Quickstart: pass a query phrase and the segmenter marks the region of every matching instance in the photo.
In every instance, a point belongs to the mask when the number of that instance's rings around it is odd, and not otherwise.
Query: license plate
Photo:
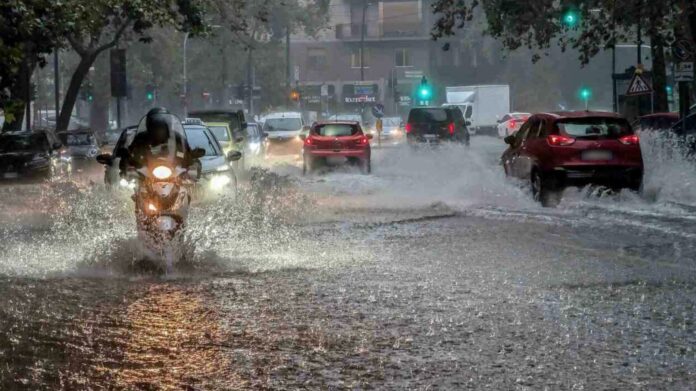
[[[13,179],[18,178],[18,173],[14,172],[6,172],[8,173],[4,173],[3,176],[6,179]]]
[[[591,161],[601,161],[612,160],[613,156],[612,151],[600,150],[592,150],[588,151],[584,151],[582,154],[582,160]]]

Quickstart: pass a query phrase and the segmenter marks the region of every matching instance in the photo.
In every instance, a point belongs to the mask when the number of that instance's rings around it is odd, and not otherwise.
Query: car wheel
[[[556,207],[560,202],[560,190],[550,178],[545,177],[542,173],[537,170],[532,172],[531,179],[531,188],[534,201],[539,202],[544,207]]]
[[[367,158],[359,161],[360,169],[363,174],[367,175],[371,173],[371,158]]]

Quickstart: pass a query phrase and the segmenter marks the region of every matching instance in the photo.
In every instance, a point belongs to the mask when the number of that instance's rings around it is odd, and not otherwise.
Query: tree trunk
[[[668,98],[666,90],[666,85],[667,81],[666,74],[666,68],[664,47],[662,39],[659,33],[651,35],[652,69],[652,81],[654,93],[653,98],[654,112],[665,112],[669,111]]]
[[[57,121],[56,130],[61,131],[67,130],[72,112],[78,97],[81,85],[88,73],[98,53],[89,53],[82,57],[77,67],[73,73],[67,90],[64,99],[60,114]]]
[[[109,112],[111,100],[109,62],[107,57],[103,56],[95,60],[95,71],[92,80],[94,87],[93,89],[94,99],[90,109],[90,127],[99,137],[104,138],[109,127]]]
[[[30,87],[31,75],[35,67],[35,63],[31,62],[28,55],[22,62],[18,72],[10,90],[10,102],[3,107],[5,114],[5,121],[3,125],[2,131],[14,131],[21,130],[24,122],[24,116],[26,111],[27,99],[30,95]],[[8,117],[14,119],[8,122]]]

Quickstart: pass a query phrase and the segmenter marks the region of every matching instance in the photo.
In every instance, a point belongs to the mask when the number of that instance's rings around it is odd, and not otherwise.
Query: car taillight
[[[306,137],[304,141],[304,145],[308,146],[312,146],[313,144],[313,139],[310,137]]]
[[[515,120],[511,120],[509,121],[508,122],[508,129],[514,129],[516,125],[516,121]]]
[[[638,135],[632,134],[634,135],[630,135],[624,136],[620,138],[619,139],[620,142],[626,145],[638,145],[640,140]]]
[[[412,129],[412,125],[411,123],[407,123],[405,126],[405,132],[407,133],[411,133]]]
[[[575,139],[573,138],[561,135],[548,135],[547,140],[548,144],[552,146],[565,146],[572,145],[575,141]]]
[[[368,136],[363,135],[357,140],[357,144],[361,146],[364,146],[369,144],[369,139],[366,137]]]
[[[448,126],[448,130],[450,135],[454,135],[455,130],[455,126],[454,123],[450,123]]]

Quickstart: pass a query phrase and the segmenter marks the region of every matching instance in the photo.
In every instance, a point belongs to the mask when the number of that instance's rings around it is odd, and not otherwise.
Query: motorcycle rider
[[[126,159],[121,158],[120,165],[120,172],[122,177],[124,177],[128,168],[133,167],[138,168],[145,164],[151,157],[166,156],[171,153],[182,167],[190,168],[198,161],[192,157],[191,149],[184,135],[171,129],[171,121],[177,118],[169,112],[166,108],[158,107],[150,110],[147,114],[145,120],[145,131],[137,133],[127,150]]]

